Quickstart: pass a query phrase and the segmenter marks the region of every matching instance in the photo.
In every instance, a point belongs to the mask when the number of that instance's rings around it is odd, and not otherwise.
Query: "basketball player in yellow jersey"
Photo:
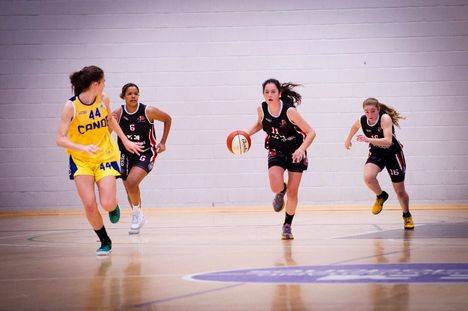
[[[112,247],[112,243],[105,229],[102,218],[97,206],[97,201],[95,195],[94,186],[95,182],[98,188],[100,202],[103,209],[109,212],[109,218],[112,223],[118,222],[120,217],[120,211],[117,204],[116,189],[116,176],[120,176],[118,162],[120,156],[116,144],[111,137],[110,130],[115,131],[122,141],[126,149],[130,152],[138,154],[143,149],[139,145],[129,141],[110,112],[109,98],[103,92],[105,84],[104,73],[98,66],[88,66],[71,75],[70,79],[75,96],[66,102],[61,115],[61,119],[56,138],[57,145],[66,149],[69,155],[70,173],[70,179],[74,180],[88,220],[101,241],[101,245],[97,250],[97,255],[106,255],[110,253]]]

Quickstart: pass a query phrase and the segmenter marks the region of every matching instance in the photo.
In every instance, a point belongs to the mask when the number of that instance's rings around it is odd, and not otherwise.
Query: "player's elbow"
[[[62,147],[63,147],[64,143],[64,137],[60,135],[57,135],[55,141],[57,146]]]
[[[315,140],[316,135],[316,131],[315,130],[311,128],[307,134],[307,136],[311,137],[313,141],[314,138]]]

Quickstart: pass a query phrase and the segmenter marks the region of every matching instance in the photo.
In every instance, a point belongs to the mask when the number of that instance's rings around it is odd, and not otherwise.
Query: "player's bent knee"
[[[376,177],[369,175],[365,175],[364,178],[364,182],[367,184],[373,183],[376,179]]]
[[[114,210],[117,205],[117,201],[116,199],[113,199],[109,200],[102,200],[101,203],[103,209],[107,211],[111,211]]]
[[[276,185],[270,185],[270,187],[273,193],[277,193],[281,192],[284,188],[284,184],[278,185],[274,184]]]

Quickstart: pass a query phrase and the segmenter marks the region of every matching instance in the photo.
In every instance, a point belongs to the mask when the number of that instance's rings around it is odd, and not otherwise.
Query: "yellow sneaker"
[[[409,230],[413,230],[414,228],[414,223],[412,217],[413,216],[409,216],[407,217],[403,217],[404,223],[404,229]]]
[[[380,213],[383,208],[383,206],[384,202],[388,199],[389,195],[384,191],[383,190],[380,196],[381,196],[381,198],[377,198],[372,207],[372,213],[375,215]]]

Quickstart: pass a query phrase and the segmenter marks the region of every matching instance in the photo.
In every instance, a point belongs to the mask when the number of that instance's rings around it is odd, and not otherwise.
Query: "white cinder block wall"
[[[358,1],[333,0],[321,1],[176,1],[1,1],[0,6],[0,209],[7,210],[80,207],[73,182],[68,181],[67,155],[55,145],[55,134],[64,101],[71,96],[68,75],[86,65],[96,64],[106,71],[106,89],[116,107],[123,102],[118,97],[122,84],[132,81],[141,87],[141,102],[159,107],[173,116],[173,125],[166,152],[158,157],[155,169],[142,185],[143,203],[146,207],[246,205],[268,205],[272,198],[268,184],[263,132],[254,136],[252,150],[244,157],[235,157],[227,152],[224,139],[231,130],[248,128],[255,120],[256,107],[262,99],[260,84],[269,77],[301,83],[304,102],[299,111],[317,131],[317,139],[309,150],[310,168],[304,175],[300,196],[300,204],[368,204],[372,197],[362,181],[362,169],[367,153],[364,144],[355,143],[351,151],[344,151],[343,142],[350,126],[362,114],[361,103],[366,97],[376,97],[395,108],[408,117],[397,134],[404,144],[408,164],[407,187],[413,203],[447,204],[468,202],[468,36],[468,1],[460,0]],[[392,188],[385,172],[380,179],[386,189]],[[119,198],[125,203],[123,188],[119,181]]]

